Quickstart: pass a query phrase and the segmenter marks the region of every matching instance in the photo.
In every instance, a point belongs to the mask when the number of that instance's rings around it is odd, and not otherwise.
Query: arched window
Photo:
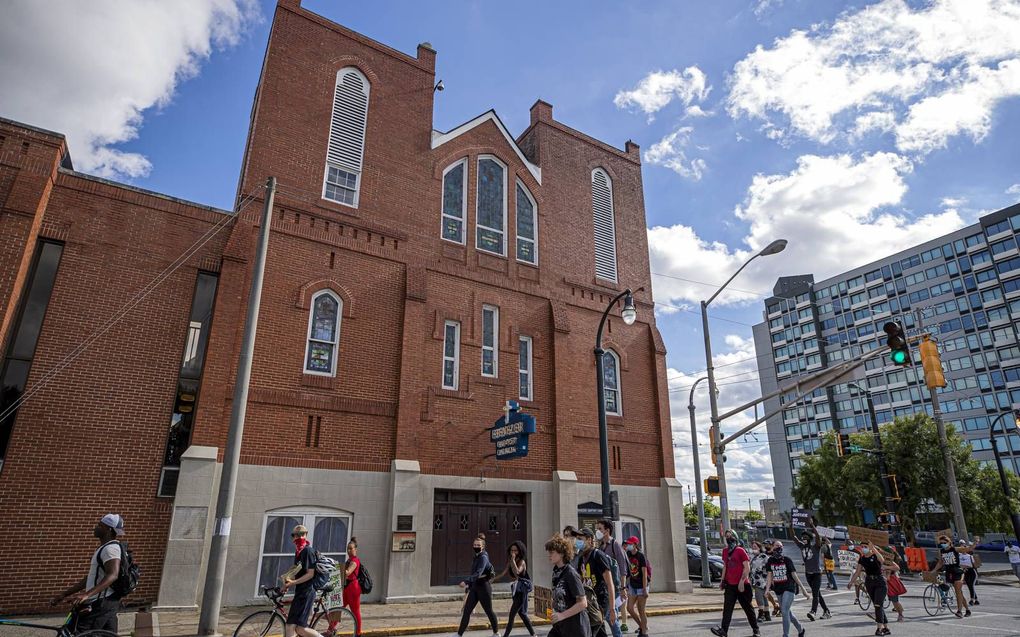
[[[603,355],[603,381],[606,414],[622,416],[622,396],[620,384],[619,367],[619,356],[611,349],[605,351]]]
[[[443,176],[442,215],[442,238],[463,245],[465,241],[464,230],[466,213],[467,191],[467,157],[445,169]]]
[[[537,266],[538,255],[537,250],[537,206],[531,195],[519,180],[516,189],[517,260]]]
[[[478,162],[476,216],[476,249],[504,256],[506,252],[505,228],[506,224],[506,167],[492,156],[480,156]]]
[[[353,517],[350,513],[322,507],[304,506],[270,511],[266,513],[263,525],[258,581],[259,586],[277,586],[280,578],[294,564],[294,547],[290,534],[294,527],[300,524],[309,529],[308,539],[319,552],[342,563],[346,561],[348,543],[352,534]]]
[[[317,293],[312,297],[304,368],[304,373],[319,375],[334,376],[336,371],[342,302],[332,291],[325,290]]]
[[[353,207],[358,207],[370,85],[366,77],[352,66],[338,71],[336,80],[328,146],[323,198]]]
[[[595,256],[595,269],[596,277],[617,283],[617,261],[615,227],[615,218],[612,186],[612,182],[607,173],[601,168],[597,168],[592,173],[592,205],[594,221]]]

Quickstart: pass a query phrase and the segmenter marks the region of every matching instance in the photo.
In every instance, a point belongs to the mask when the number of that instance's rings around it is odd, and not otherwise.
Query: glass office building
[[[966,437],[980,461],[994,461],[987,431],[994,417],[1020,403],[1020,345],[1016,336],[1020,323],[1020,204],[981,217],[978,223],[878,261],[816,283],[812,274],[780,278],[765,304],[764,321],[753,328],[762,395],[792,384],[797,378],[885,346],[884,322],[898,319],[910,335],[922,328],[938,339],[947,385],[937,393],[945,421]],[[844,383],[817,390],[810,396],[786,408],[767,421],[768,438],[780,511],[794,507],[791,490],[804,458],[818,449],[827,431],[856,432],[871,428],[865,397]],[[929,392],[925,386],[917,347],[912,347],[913,366],[897,367],[884,355],[867,362],[855,382],[872,392],[878,423],[886,423],[899,416],[933,410]],[[1005,467],[1020,473],[1020,436],[1012,435],[999,439]],[[783,406],[795,396],[794,392],[766,401],[768,413]]]

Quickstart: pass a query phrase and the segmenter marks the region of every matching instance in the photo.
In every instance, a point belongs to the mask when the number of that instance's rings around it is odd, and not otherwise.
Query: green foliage
[[[818,518],[824,524],[859,522],[861,507],[881,511],[885,509],[877,459],[873,454],[857,453],[841,458],[836,455],[835,434],[830,431],[818,452],[806,458],[793,492],[794,500],[810,507],[818,499]],[[918,511],[922,511],[932,502],[948,511],[951,507],[944,466],[935,420],[923,413],[900,418],[881,427],[881,437],[888,471],[899,478],[901,500],[897,508],[905,527],[914,528]],[[1009,530],[1008,508],[995,466],[985,466],[971,457],[971,446],[951,427],[947,429],[948,447],[953,458],[965,517],[972,533]],[[870,432],[851,435],[851,443],[866,449],[875,449],[874,438]],[[1020,478],[1008,472],[1015,493],[1020,493]]]
[[[685,504],[684,511],[685,522],[687,526],[698,526],[698,513],[696,504]],[[705,515],[706,519],[719,518],[721,514],[720,508],[710,498],[706,498],[704,503]]]
[[[764,515],[758,511],[751,510],[747,512],[744,519],[750,522],[753,522],[764,519]]]

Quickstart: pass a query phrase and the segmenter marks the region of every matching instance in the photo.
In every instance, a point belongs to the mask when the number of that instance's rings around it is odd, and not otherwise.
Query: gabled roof
[[[431,148],[435,149],[480,125],[488,121],[492,121],[511,147],[539,184],[541,184],[541,168],[528,160],[517,143],[511,135],[494,110],[490,110],[467,122],[445,133],[433,130]]]

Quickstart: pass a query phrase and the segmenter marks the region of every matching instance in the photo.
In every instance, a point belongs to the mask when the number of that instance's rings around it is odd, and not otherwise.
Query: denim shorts
[[[637,597],[638,596],[643,596],[648,594],[646,588],[636,588],[628,583],[627,585],[628,595]]]

